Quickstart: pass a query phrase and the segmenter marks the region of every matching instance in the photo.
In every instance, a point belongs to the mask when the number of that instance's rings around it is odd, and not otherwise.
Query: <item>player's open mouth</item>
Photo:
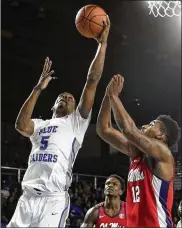
[[[115,190],[108,188],[107,191],[112,192]]]
[[[67,101],[63,99],[62,98],[59,102],[60,105],[60,102],[65,102],[67,105]]]

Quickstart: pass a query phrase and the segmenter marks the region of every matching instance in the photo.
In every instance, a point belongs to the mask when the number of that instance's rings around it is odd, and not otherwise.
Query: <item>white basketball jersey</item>
[[[83,119],[80,114],[78,108],[73,112],[73,113],[64,117],[60,118],[55,118],[48,120],[37,119],[33,119],[34,123],[34,134],[30,138],[32,145],[32,149],[29,157],[28,168],[24,176],[22,183],[22,189],[28,188],[29,189],[35,188],[40,190],[44,192],[58,193],[68,189],[71,184],[72,178],[72,170],[75,159],[77,155],[78,151],[81,147],[84,137],[86,131],[90,122],[91,116],[91,111],[87,119]]]

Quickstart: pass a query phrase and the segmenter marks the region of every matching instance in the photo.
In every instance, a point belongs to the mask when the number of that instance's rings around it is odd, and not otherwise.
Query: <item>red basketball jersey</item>
[[[148,168],[146,163],[141,157],[137,157],[132,160],[129,170],[127,188],[127,196],[126,200],[127,206],[127,227],[169,227],[173,227],[172,221],[171,212],[173,201],[173,179],[169,182],[158,178],[154,175],[152,173]]]
[[[99,214],[95,227],[98,228],[119,228],[126,227],[127,220],[126,219],[126,203],[122,201],[121,200],[121,205],[120,209],[119,214],[113,217],[108,216],[106,212],[105,212],[103,207],[104,203],[100,203],[99,206]]]

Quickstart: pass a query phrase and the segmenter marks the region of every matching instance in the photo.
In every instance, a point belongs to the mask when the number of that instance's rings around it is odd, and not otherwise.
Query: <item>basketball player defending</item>
[[[171,210],[173,202],[173,181],[175,169],[174,168],[174,160],[171,152],[169,148],[179,139],[179,128],[177,123],[169,116],[165,115],[161,115],[149,124],[144,126],[139,130],[119,99],[119,95],[123,88],[124,78],[119,75],[113,76],[113,78],[107,88],[105,96],[102,103],[97,123],[97,131],[101,138],[111,145],[119,151],[131,157],[131,164],[129,170],[127,186],[127,196],[126,200],[127,208],[127,227],[173,227],[172,223]],[[113,128],[110,121],[111,109],[113,111],[115,120],[121,132]]]
[[[124,180],[120,177],[116,175],[110,175],[107,179],[105,183],[105,187],[104,191],[105,197],[105,201],[95,206],[88,210],[85,217],[84,221],[81,227],[109,228],[115,227],[116,228],[126,227],[126,203],[120,200],[121,195],[122,195],[125,190],[125,185]]]
[[[28,168],[24,176],[22,183],[23,194],[19,200],[14,214],[8,226],[9,227],[64,227],[69,211],[69,202],[68,189],[71,184],[72,178],[72,168],[79,149],[82,145],[83,139],[91,118],[91,111],[94,101],[96,89],[102,74],[104,63],[108,37],[110,26],[109,18],[107,17],[102,34],[98,40],[99,43],[96,55],[92,63],[88,72],[87,80],[77,107],[74,97],[69,93],[63,93],[59,95],[52,109],[54,114],[50,120],[35,119],[31,119],[33,110],[40,93],[48,86],[49,82],[52,78],[53,71],[50,71],[52,62],[47,58],[44,66],[43,71],[38,83],[34,88],[32,92],[22,107],[16,121],[16,130],[20,132],[23,136],[30,137],[32,144],[32,150],[29,157]]]

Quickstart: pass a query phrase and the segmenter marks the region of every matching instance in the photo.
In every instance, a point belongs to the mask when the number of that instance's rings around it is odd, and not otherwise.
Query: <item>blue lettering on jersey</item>
[[[54,154],[55,155],[46,153],[44,154],[34,154],[30,155],[30,163],[37,162],[35,161],[44,162],[51,162],[56,163],[57,161],[58,155]]]
[[[42,129],[40,129],[39,134],[39,135],[47,133],[56,133],[57,131],[58,126],[50,126],[46,127]]]

